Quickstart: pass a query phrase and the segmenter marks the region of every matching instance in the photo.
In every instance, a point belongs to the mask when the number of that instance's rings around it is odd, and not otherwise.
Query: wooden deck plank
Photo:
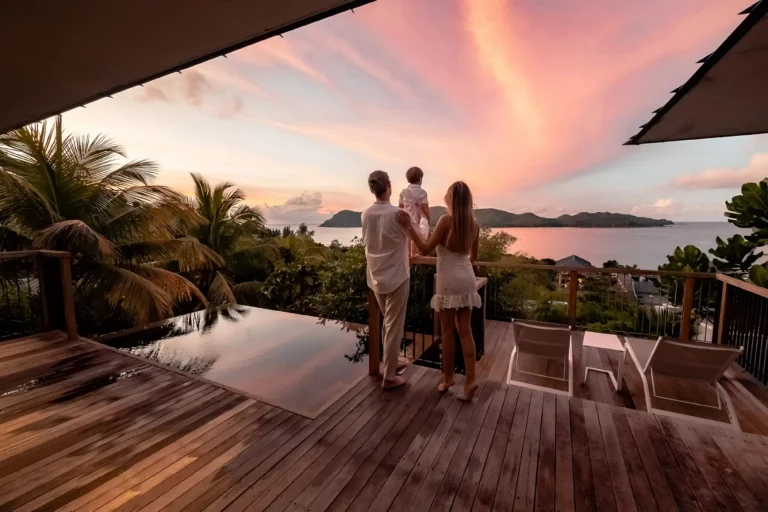
[[[735,468],[714,441],[710,429],[706,428],[691,429],[689,425],[678,425],[678,429],[710,485],[714,489],[718,489],[718,499],[726,499],[729,506],[734,503],[738,504],[742,510],[756,512],[764,509],[740,476]]]
[[[573,461],[574,480],[573,485],[575,507],[577,511],[594,511],[596,505],[589,447],[589,439],[587,434],[585,417],[583,407],[583,401],[579,399],[571,399],[568,404],[571,429],[571,442]]]
[[[385,474],[387,465],[384,461],[388,456],[392,460],[396,460],[400,456],[396,454],[401,450],[405,451],[413,438],[426,421],[441,399],[448,400],[445,396],[438,393],[435,381],[425,378],[431,391],[425,403],[418,409],[412,408],[397,420],[396,424],[337,495],[328,507],[328,511],[339,511],[346,510],[367,485],[371,481],[369,495],[375,496],[378,491],[374,486],[378,481],[382,484],[386,477],[371,480],[372,475],[389,475],[395,466],[390,463],[391,469]]]
[[[414,408],[414,401],[421,402],[427,399],[434,387],[434,383],[429,379],[422,379],[418,391],[411,394],[407,401],[403,401],[401,406],[392,412],[386,412],[381,419],[381,425],[374,434],[370,436],[369,440],[339,472],[334,476],[333,480],[325,485],[322,492],[307,509],[310,512],[316,512],[326,510],[340,492],[353,477],[363,463],[374,451],[393,427],[397,419],[410,408]]]
[[[655,418],[663,432],[664,438],[693,493],[694,498],[704,510],[715,510],[720,508],[718,501],[708,484],[690,453],[687,446],[680,435],[673,420],[665,416],[660,415]]]
[[[497,388],[494,392],[489,409],[487,413],[460,484],[452,509],[458,511],[466,511],[472,508],[489,455],[493,440],[499,421],[507,393],[506,386]]]
[[[29,464],[34,458],[15,461],[16,468],[9,476],[13,475],[20,485],[9,486],[17,496],[24,487],[32,487],[45,482],[49,482],[61,475],[66,475],[60,482],[65,482],[67,477],[71,478],[73,470],[77,468],[82,469],[86,464],[91,465],[96,461],[101,460],[121,450],[126,441],[132,442],[142,430],[154,427],[154,431],[164,428],[168,421],[172,421],[174,417],[187,413],[189,409],[197,404],[207,390],[203,390],[191,394],[184,400],[180,402],[175,402],[175,396],[169,396],[169,403],[178,403],[178,409],[170,411],[168,415],[161,415],[159,421],[152,412],[136,418],[134,422],[126,428],[119,428],[114,435],[101,439],[97,442],[83,447],[73,453],[68,450],[62,455],[61,444],[50,444],[47,450],[39,452],[39,456],[44,456],[52,452],[50,456],[45,457],[42,464]],[[37,467],[37,471],[28,469]],[[8,496],[3,493],[2,498]],[[185,387],[180,390],[185,392]]]
[[[451,509],[457,496],[457,491],[461,490],[461,481],[469,466],[469,462],[485,419],[492,402],[496,387],[487,383],[476,402],[472,400],[471,418],[458,443],[432,503],[430,510],[439,511],[446,511]],[[449,440],[447,438],[444,449],[450,450]],[[467,505],[471,505],[471,501],[467,495]]]
[[[559,512],[575,510],[574,481],[574,468],[570,417],[569,402],[568,398],[562,395],[558,395],[556,405],[556,439],[555,443],[556,447],[555,504],[555,510]]]
[[[322,438],[355,407],[372,393],[375,388],[374,381],[364,380],[325,411],[312,422],[300,422],[297,428],[287,432],[281,439],[275,441],[275,450],[262,451],[261,446],[251,445],[234,461],[218,474],[203,483],[200,487],[205,490],[189,509],[219,510],[225,508],[259,480],[296,448],[314,435]]]
[[[319,485],[313,485],[317,479],[321,479],[325,470],[332,471],[329,467],[337,456],[351,455],[364,441],[364,437],[371,434],[376,429],[376,424],[371,421],[382,408],[391,403],[392,395],[378,393],[370,396],[346,416],[339,425],[335,438],[328,439],[326,444],[319,444],[320,452],[299,475],[265,510],[284,510],[300,508],[310,503],[320,493]],[[247,509],[255,497],[246,491],[227,507],[227,510],[238,511]]]
[[[522,458],[522,453],[532,394],[531,390],[527,388],[521,388],[519,394],[502,465],[501,472],[494,500],[493,510],[505,512],[513,510],[515,497],[520,478],[520,462]]]
[[[459,440],[467,426],[477,403],[463,404],[456,400],[453,407],[461,408],[459,413],[452,422],[453,415],[449,416],[438,427],[396,496],[390,507],[394,510],[427,510],[432,502],[454,454]],[[477,396],[483,398],[486,389],[485,385],[477,391]]]
[[[638,510],[635,500],[628,470],[629,465],[625,462],[609,405],[599,402],[596,406],[610,474],[618,509],[629,512]],[[641,467],[634,467],[637,471],[637,481],[641,481],[644,475]],[[654,500],[650,499],[650,504],[655,507]]]
[[[635,496],[641,509],[647,507],[664,511],[674,511],[678,509],[673,492],[668,483],[647,433],[645,423],[636,420],[629,410],[614,409],[612,412],[625,460],[627,461],[632,487],[637,490]],[[644,473],[645,481],[640,474],[640,467]],[[651,498],[647,498],[649,490]]]
[[[539,453],[544,392],[534,390],[531,395],[530,407],[522,450],[517,488],[514,501],[514,511],[533,510],[535,502],[537,475],[536,471]]]
[[[497,486],[498,486],[510,431],[520,388],[514,386],[507,388],[499,419],[494,433],[489,452],[480,481],[472,509],[475,512],[483,512],[490,511],[493,504]]]
[[[720,508],[751,511],[768,509],[768,442],[761,435],[655,416],[616,405],[635,405],[631,389],[638,379],[628,371],[626,395],[609,396],[598,373],[593,388],[577,389],[577,394],[600,400],[596,403],[503,384],[512,344],[509,323],[488,324],[485,357],[478,366],[483,386],[472,404],[459,403],[453,390],[446,397],[435,391],[440,372],[420,367],[409,368],[411,385],[391,393],[380,391],[375,380],[365,379],[313,421],[95,345],[37,340],[0,345],[0,364],[22,363],[22,368],[0,378],[12,393],[0,398],[0,474],[0,509],[85,511],[100,510],[300,510],[304,512],[383,510],[626,510],[705,510]],[[756,406],[760,398],[749,395],[740,381],[728,382],[728,392],[740,395],[736,408]],[[741,411],[750,429],[760,432],[766,419],[762,407],[759,414]],[[139,376],[105,383],[114,372],[143,367]],[[593,363],[616,367],[615,357],[596,352]],[[697,391],[671,390],[693,396]]]
[[[557,395],[550,393],[545,393],[543,399],[540,441],[535,499],[535,510],[540,511],[554,511],[555,505],[556,455]]]
[[[457,431],[456,436],[460,436],[474,404],[466,404],[455,398],[453,392],[449,391],[451,403],[444,414],[437,413],[425,423],[422,429],[412,442],[408,449],[398,462],[382,487],[367,508],[367,510],[385,512],[393,504],[406,483],[425,452],[431,454],[442,445],[455,422]],[[437,476],[438,472],[428,473]]]
[[[596,507],[599,511],[616,511],[616,500],[614,495],[608,456],[607,457],[595,402],[582,401],[589,453]]]
[[[759,463],[753,464],[750,460],[754,460],[748,450],[740,450],[732,440],[721,436],[714,436],[713,440],[728,458],[730,462],[736,469],[741,477],[748,486],[753,495],[758,499],[762,506],[763,511],[768,509],[768,478],[764,477],[765,471],[765,462],[758,459]]]
[[[194,451],[204,443],[217,436],[243,418],[252,414],[259,416],[253,416],[263,424],[279,412],[270,406],[247,400],[225,412],[195,431],[189,433],[175,443],[167,446],[132,466],[118,479],[110,480],[70,503],[62,511],[95,510],[109,503],[109,508],[115,507],[123,502],[119,499],[124,493],[134,495],[125,492],[140,484],[144,490],[144,482],[166,469],[174,460],[175,456],[183,456]],[[141,490],[135,489],[137,494]],[[111,502],[117,498],[117,502]]]
[[[109,450],[99,454],[98,460],[78,467],[77,475],[66,473],[37,487],[32,491],[17,498],[11,503],[26,503],[21,509],[35,509],[44,505],[57,508],[88,492],[102,482],[122,473],[122,467],[130,465],[133,461],[142,459],[145,453],[151,452],[161,443],[171,444],[184,430],[193,430],[209,420],[212,413],[234,401],[240,401],[239,397],[228,397],[223,400],[209,394],[209,399],[190,410],[186,416],[174,428],[152,429],[142,429],[134,436],[128,436]],[[39,496],[31,501],[25,501],[35,494]]]

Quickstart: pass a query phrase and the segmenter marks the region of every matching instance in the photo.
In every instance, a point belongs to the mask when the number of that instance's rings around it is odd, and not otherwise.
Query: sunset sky
[[[247,191],[248,203],[262,207],[270,223],[318,223],[340,209],[363,210],[371,201],[365,178],[374,168],[388,171],[397,191],[405,185],[404,173],[410,165],[422,166],[433,206],[439,204],[449,183],[462,178],[474,191],[476,205],[551,216],[582,211],[612,211],[683,220],[723,220],[724,201],[734,195],[742,182],[768,176],[768,137],[761,136],[631,147],[622,146],[697,68],[696,60],[712,52],[743,18],[738,15],[752,0],[648,0],[641,2],[606,0],[382,0],[309,26],[159,80],[63,115],[69,131],[104,133],[125,146],[131,158],[151,158],[162,166],[158,182],[191,192],[190,172],[199,172],[214,182],[229,180]]]

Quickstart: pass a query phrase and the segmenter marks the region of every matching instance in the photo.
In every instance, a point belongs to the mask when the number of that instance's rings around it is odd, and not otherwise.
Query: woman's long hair
[[[445,200],[448,211],[452,216],[453,220],[451,230],[448,237],[448,243],[456,247],[457,252],[469,252],[471,248],[477,225],[473,215],[473,201],[471,192],[466,183],[459,181],[452,184],[446,193]]]

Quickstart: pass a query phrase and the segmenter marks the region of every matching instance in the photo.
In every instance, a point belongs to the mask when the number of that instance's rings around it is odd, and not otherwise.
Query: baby
[[[427,240],[430,228],[429,207],[427,193],[421,186],[424,172],[418,167],[411,167],[406,173],[406,178],[409,184],[407,188],[403,189],[399,197],[399,208],[405,209],[411,216],[422,239]],[[413,242],[410,242],[410,256],[417,256],[418,252]]]

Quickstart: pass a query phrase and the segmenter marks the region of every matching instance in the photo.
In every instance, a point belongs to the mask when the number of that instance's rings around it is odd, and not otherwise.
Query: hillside
[[[482,208],[475,210],[476,218],[481,225],[497,228],[504,227],[659,227],[673,224],[673,222],[665,219],[655,219],[624,214],[605,212],[588,213],[584,212],[573,215],[562,215],[556,218],[548,218],[529,213],[516,214],[493,208]],[[344,210],[337,213],[322,223],[319,227],[361,227],[361,213],[348,210]],[[446,211],[445,207],[430,207],[430,215],[433,225]]]

